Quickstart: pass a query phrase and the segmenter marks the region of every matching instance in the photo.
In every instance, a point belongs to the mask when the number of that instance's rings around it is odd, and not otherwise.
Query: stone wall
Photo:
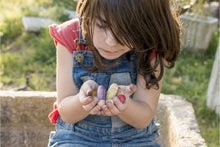
[[[48,115],[52,110],[54,101],[56,96],[56,92],[22,92],[4,91],[0,91],[1,109],[0,107],[1,121],[1,127],[0,131],[1,139],[1,147],[41,147],[47,146],[50,131],[55,130],[54,126],[49,122]],[[182,98],[178,96],[167,95],[161,94],[159,102],[158,109],[156,115],[156,120],[160,125],[160,138],[156,141],[163,147],[206,147],[205,141],[200,135],[199,130],[191,103],[187,102]]]
[[[51,112],[53,107],[53,103],[57,93],[51,92],[20,92],[0,91],[1,109],[0,108],[1,116],[1,131],[0,129],[1,137],[1,147],[46,147],[48,141],[49,135],[49,131],[54,130],[54,126],[49,121],[48,116],[49,112]]]
[[[190,51],[197,52],[203,52],[207,50],[212,39],[213,35],[213,33],[217,30],[218,24],[218,19],[210,16],[194,15],[193,15],[189,13],[185,13],[179,17],[181,22],[182,27],[181,46],[183,48]]]
[[[191,103],[188,102],[183,98],[179,96],[173,95],[166,95],[162,94],[161,93],[156,115],[156,120],[160,125],[160,137],[158,141],[161,146],[164,147],[206,147],[206,145],[205,140],[201,137],[199,128],[195,117],[194,110]]]

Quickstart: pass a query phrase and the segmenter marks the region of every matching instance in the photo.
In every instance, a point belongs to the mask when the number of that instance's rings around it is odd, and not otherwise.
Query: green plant
[[[55,48],[53,39],[51,38],[49,34],[48,29],[42,29],[41,33],[32,39],[31,46],[31,47],[35,49],[34,52],[33,58],[33,62],[38,62],[44,64],[48,64],[55,63],[56,61],[56,50]]]
[[[198,14],[200,15],[207,16],[207,9],[204,9],[204,3],[205,5],[208,1],[209,3],[209,0],[171,0],[171,2],[177,10],[180,15],[186,12],[190,12],[193,15],[198,15]]]
[[[63,1],[57,0],[52,0],[53,7],[55,5],[56,6],[63,7],[67,9],[73,10],[77,9],[76,8],[77,1],[75,0],[70,0],[72,1],[68,0],[61,0]]]
[[[22,34],[23,28],[21,20],[21,17],[17,15],[12,15],[14,16],[6,16],[4,17],[4,21],[1,21],[0,24],[0,30],[1,30],[3,34],[2,39],[2,43],[10,43],[17,37]]]
[[[56,6],[58,5],[54,6],[50,8],[48,8],[46,15],[45,12],[42,16],[54,19],[55,20],[58,22],[63,22],[69,20],[69,14],[64,12],[65,8],[66,7],[60,6]]]
[[[219,43],[220,30],[219,26],[216,32],[214,32],[213,37],[209,46],[209,51],[208,49],[206,53],[207,55],[207,56],[215,54],[217,48]],[[218,24],[220,27],[220,22]]]

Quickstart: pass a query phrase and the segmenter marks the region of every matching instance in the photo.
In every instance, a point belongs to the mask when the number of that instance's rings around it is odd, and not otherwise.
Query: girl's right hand
[[[125,111],[126,107],[127,109],[129,98],[130,100],[130,95],[132,95],[136,90],[136,85],[132,84],[128,85],[120,85],[120,87],[122,90],[124,94],[124,95],[126,98],[124,103],[122,103],[116,95],[113,99],[113,103],[110,101],[106,103],[107,104],[102,107],[103,108],[101,112],[102,115],[109,116],[119,115],[121,112]]]
[[[101,114],[100,110],[101,112],[101,107],[98,105],[97,104],[99,100],[97,97],[94,98],[90,96],[92,92],[98,88],[98,84],[94,81],[93,80],[89,80],[84,83],[83,84],[80,89],[79,94],[79,100],[81,104],[82,108],[90,114],[95,115],[99,115]]]

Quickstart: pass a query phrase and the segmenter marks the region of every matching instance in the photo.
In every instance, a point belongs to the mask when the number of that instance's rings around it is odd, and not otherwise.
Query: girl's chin
[[[102,57],[108,60],[113,60],[119,58],[121,56],[117,55],[111,56],[107,55],[103,55],[101,54]]]

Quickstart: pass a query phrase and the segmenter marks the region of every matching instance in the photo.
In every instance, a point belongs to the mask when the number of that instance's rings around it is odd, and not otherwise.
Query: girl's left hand
[[[105,104],[107,105],[102,106],[101,114],[106,116],[110,116],[117,115],[122,112],[127,108],[129,99],[130,99],[130,95],[132,95],[136,90],[136,86],[132,84],[131,84],[127,86],[120,86],[120,87],[123,91],[126,98],[125,102],[123,103],[119,100],[117,96],[116,95],[113,99],[113,104],[112,101],[109,101]]]

